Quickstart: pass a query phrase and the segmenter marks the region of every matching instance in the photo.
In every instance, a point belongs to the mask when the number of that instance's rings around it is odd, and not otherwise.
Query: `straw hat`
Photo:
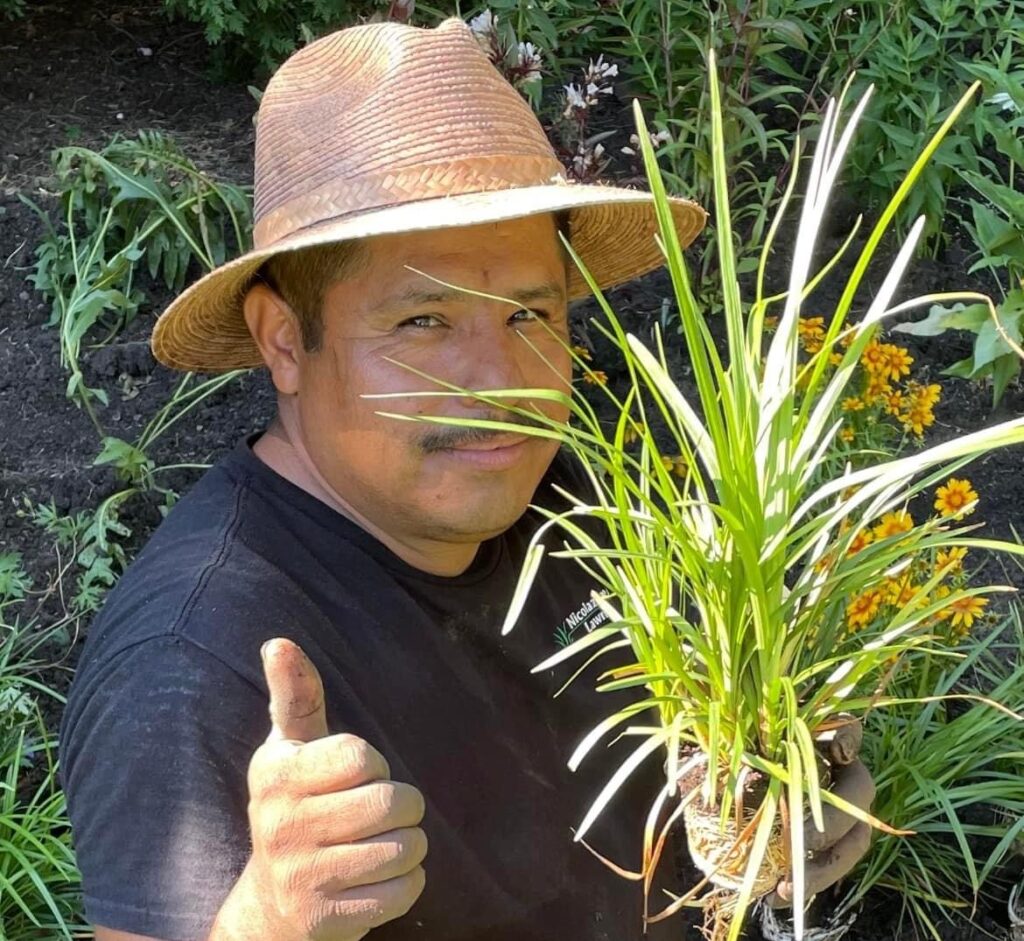
[[[452,17],[431,30],[389,22],[361,25],[335,32],[308,45],[285,62],[266,87],[259,111],[256,136],[254,249],[211,272],[184,291],[158,319],[152,337],[153,354],[164,364],[180,369],[217,372],[263,364],[243,317],[242,301],[259,267],[273,254],[320,244],[384,234],[486,223],[565,209],[570,211],[571,243],[602,289],[627,281],[661,265],[665,261],[653,238],[657,228],[650,193],[620,187],[578,184],[569,179],[531,108],[495,68],[465,23]],[[687,246],[702,229],[707,214],[693,202],[673,198],[672,209],[682,244]],[[567,285],[570,301],[590,293],[581,275],[574,269]]]

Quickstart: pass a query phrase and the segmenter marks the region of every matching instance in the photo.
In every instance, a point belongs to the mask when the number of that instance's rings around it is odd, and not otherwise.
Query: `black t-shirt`
[[[551,696],[579,664],[536,675],[530,670],[567,640],[602,620],[588,600],[594,586],[575,561],[548,559],[515,631],[502,639],[500,629],[528,543],[543,517],[530,509],[509,531],[483,544],[469,570],[456,577],[433,576],[408,566],[364,530],[270,470],[243,441],[181,500],[119,582],[91,627],[60,729],[61,770],[84,887],[86,915],[92,923],[173,941],[201,941],[249,856],[246,773],[250,757],[269,731],[268,700],[258,650],[269,637],[286,636],[301,645],[323,677],[329,730],[362,735],[388,759],[394,779],[415,784],[426,797],[427,887],[409,914],[371,932],[374,941],[619,941],[642,937],[642,892],[572,841],[572,831],[613,770],[639,741],[630,737],[592,754],[575,774],[565,767],[574,745],[620,700],[593,691],[598,664],[555,700]],[[652,757],[607,810],[586,841],[618,864],[636,870],[641,863],[643,819],[657,790],[660,760]],[[534,500],[555,507],[552,479],[580,493],[566,457],[558,455]],[[660,923],[648,931],[655,940],[680,930]]]

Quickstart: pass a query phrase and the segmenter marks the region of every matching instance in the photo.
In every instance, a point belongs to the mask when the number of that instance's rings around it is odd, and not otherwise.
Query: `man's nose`
[[[458,370],[460,377],[457,383],[468,390],[483,392],[505,389],[522,388],[526,383],[522,360],[524,356],[538,355],[531,351],[525,340],[512,328],[504,325],[496,329],[492,328],[474,330],[461,350]],[[471,396],[464,396],[462,404],[479,405],[479,401]],[[503,399],[502,404],[513,405],[517,403]]]

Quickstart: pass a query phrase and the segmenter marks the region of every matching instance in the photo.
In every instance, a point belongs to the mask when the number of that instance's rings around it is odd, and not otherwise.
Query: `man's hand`
[[[252,857],[218,916],[209,941],[243,938],[257,941],[357,941],[378,925],[405,914],[423,890],[427,839],[419,827],[425,807],[421,793],[412,786],[390,781],[386,760],[364,740],[348,734],[328,735],[322,682],[314,666],[296,644],[278,637],[263,647],[264,669],[270,695],[271,732],[250,761],[248,780]]]
[[[823,802],[822,806],[824,830],[819,831],[811,818],[804,821],[804,844],[810,856],[805,865],[806,893],[807,899],[832,885],[848,873],[867,852],[871,837],[870,826]],[[858,757],[863,731],[859,721],[853,720],[834,731],[828,741],[823,743],[832,766],[833,778],[830,792],[865,811],[870,810],[875,794],[875,786],[870,774]],[[788,907],[792,902],[793,885],[787,880],[779,883],[775,891],[764,900],[774,908]]]

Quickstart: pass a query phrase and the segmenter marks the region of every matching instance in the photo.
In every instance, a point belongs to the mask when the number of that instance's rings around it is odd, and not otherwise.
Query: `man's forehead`
[[[373,305],[373,310],[417,305],[451,303],[472,298],[466,291],[439,285],[432,285],[427,278],[420,276],[418,280],[426,284],[410,283],[397,290],[387,292],[381,300]],[[565,285],[553,280],[546,280],[522,285],[500,295],[525,305],[542,301],[565,303]]]

